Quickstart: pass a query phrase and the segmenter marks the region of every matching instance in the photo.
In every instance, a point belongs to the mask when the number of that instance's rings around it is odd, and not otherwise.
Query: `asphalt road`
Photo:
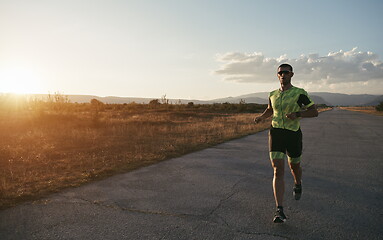
[[[274,209],[274,203],[271,184],[273,174],[268,157],[267,142],[267,131],[229,142],[210,148],[104,180],[73,189],[69,189],[41,200],[20,205],[0,212],[0,239],[166,239],[369,239],[383,239],[383,174],[383,117],[334,109],[320,114],[319,118],[302,120],[302,129],[304,137],[303,170],[303,191],[302,200],[294,201],[291,192],[293,181],[288,169],[286,169],[286,181],[285,212],[288,218],[285,224],[274,224],[272,220]]]

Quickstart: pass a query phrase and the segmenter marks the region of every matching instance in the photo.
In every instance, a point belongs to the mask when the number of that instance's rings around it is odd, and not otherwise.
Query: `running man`
[[[302,169],[300,165],[302,150],[302,133],[300,129],[300,119],[305,118],[318,117],[318,112],[314,103],[310,98],[305,90],[291,85],[291,79],[294,74],[292,66],[288,64],[283,64],[278,67],[277,75],[280,82],[280,88],[269,93],[269,103],[267,109],[259,116],[253,120],[257,123],[271,116],[272,116],[272,125],[269,132],[269,148],[271,164],[274,170],[273,186],[274,196],[276,204],[276,212],[273,221],[275,223],[282,223],[286,221],[286,217],[283,211],[283,200],[285,188],[284,175],[285,156],[287,155],[290,169],[294,179],[293,195],[296,200],[300,199],[302,192]]]

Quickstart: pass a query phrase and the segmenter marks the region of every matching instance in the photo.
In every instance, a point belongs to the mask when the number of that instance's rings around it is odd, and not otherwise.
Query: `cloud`
[[[213,73],[223,76],[223,80],[247,83],[272,83],[276,81],[276,70],[279,65],[283,63],[288,63],[292,65],[295,73],[293,81],[306,85],[308,87],[316,85],[319,88],[327,88],[334,89],[346,83],[352,83],[356,86],[381,85],[383,81],[383,64],[378,55],[371,52],[360,52],[355,48],[349,51],[330,52],[327,56],[320,56],[317,54],[302,55],[295,59],[289,59],[285,54],[277,58],[267,58],[261,53],[254,53],[250,54],[234,52],[221,55],[217,55],[217,60],[224,64],[217,70]],[[370,82],[375,84],[369,84]]]

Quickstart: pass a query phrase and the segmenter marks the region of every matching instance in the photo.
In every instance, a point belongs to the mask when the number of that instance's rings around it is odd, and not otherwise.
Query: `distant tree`
[[[104,103],[96,99],[91,99],[90,102],[92,105],[100,105],[104,104]]]
[[[64,95],[59,92],[55,92],[52,96],[50,93],[48,95],[47,102],[51,109],[59,113],[63,113],[66,107],[70,102],[69,97],[66,95]]]
[[[104,103],[96,99],[91,99],[90,103],[91,103],[92,108],[97,111],[103,110],[103,109],[105,105]]]
[[[102,102],[96,99],[91,99],[90,104],[91,102],[91,108],[93,112],[92,115],[93,124],[96,126],[98,126],[100,123],[100,111],[104,110],[105,106],[106,105]]]
[[[161,105],[161,104],[158,99],[154,99],[149,102],[149,107],[152,108],[156,108],[157,106]]]
[[[70,103],[69,97],[66,95],[64,95],[59,92],[55,92],[52,96],[49,92],[47,99],[48,97],[47,102],[56,103]]]
[[[378,111],[383,111],[383,101],[379,103],[380,104],[376,106],[375,109]]]
[[[245,112],[247,108],[247,105],[244,99],[241,99],[238,105],[237,106],[237,111],[240,112]]]
[[[166,94],[162,96],[161,99],[161,103],[164,104],[169,104],[169,99],[166,98]]]
[[[161,104],[158,99],[154,99],[150,101],[149,104],[150,105],[160,105]]]

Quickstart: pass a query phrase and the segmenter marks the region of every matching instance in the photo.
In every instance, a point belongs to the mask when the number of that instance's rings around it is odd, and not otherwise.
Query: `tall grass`
[[[96,179],[100,179],[117,173],[124,172],[210,146],[235,138],[250,134],[267,128],[270,123],[253,124],[254,113],[236,113],[236,109],[224,110],[228,106],[217,105],[214,109],[211,105],[203,107],[199,106],[181,105],[153,106],[138,104],[119,104],[111,105],[94,102],[86,104],[50,101],[43,101],[34,99],[26,101],[13,99],[9,96],[2,97],[0,103],[0,208],[8,207],[22,201],[34,199],[70,186],[76,186]],[[258,108],[264,109],[265,105]]]

